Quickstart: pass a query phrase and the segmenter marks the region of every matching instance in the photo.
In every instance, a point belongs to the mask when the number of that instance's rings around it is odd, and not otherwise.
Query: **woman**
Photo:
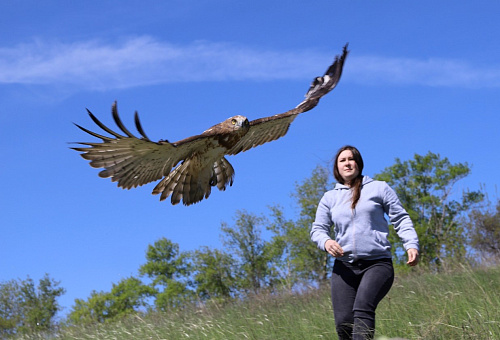
[[[395,192],[385,182],[377,181],[362,175],[363,161],[359,152],[355,147],[345,146],[338,151],[334,164],[334,176],[338,182],[333,190],[328,191],[322,198],[318,206],[315,220],[310,233],[311,238],[319,248],[331,254],[335,259],[331,282],[332,302],[336,327],[339,339],[372,339],[375,331],[375,310],[378,304],[391,288],[394,278],[394,271],[391,258],[388,224],[383,214],[386,214],[398,235],[402,240],[408,255],[408,265],[413,266],[418,263],[418,238],[409,215],[402,206]],[[330,238],[332,225],[335,238]]]

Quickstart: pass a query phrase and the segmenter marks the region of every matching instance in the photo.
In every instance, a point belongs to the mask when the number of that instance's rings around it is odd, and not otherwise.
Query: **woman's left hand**
[[[407,250],[408,258],[407,264],[410,266],[414,266],[418,264],[419,258],[419,254],[418,250],[414,248],[411,248]]]

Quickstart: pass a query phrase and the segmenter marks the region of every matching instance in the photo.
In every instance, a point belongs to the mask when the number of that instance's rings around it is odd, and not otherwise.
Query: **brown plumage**
[[[118,186],[127,190],[154,181],[162,179],[153,190],[152,194],[160,194],[160,200],[164,200],[171,195],[171,203],[175,205],[182,200],[184,205],[190,205],[210,196],[212,186],[216,186],[220,190],[225,190],[227,185],[233,185],[234,169],[226,159],[225,155],[234,155],[279,138],[286,134],[291,123],[298,114],[308,111],[315,107],[321,98],[335,87],[340,79],[344,62],[348,52],[346,44],[341,55],[335,57],[333,64],[327,70],[324,76],[315,78],[302,102],[293,109],[283,113],[250,121],[244,116],[234,116],[208,129],[202,133],[173,143],[166,141],[153,142],[145,135],[136,111],[135,116],[135,125],[142,138],[135,137],[121,122],[117,110],[116,101],[112,107],[112,116],[124,135],[114,132],[99,121],[91,112],[87,110],[90,117],[101,129],[114,137],[110,137],[98,134],[75,124],[79,128],[93,136],[100,138],[102,142],[78,143],[87,147],[72,148],[82,153],[82,157],[90,161],[90,165],[95,168],[105,168],[98,175],[104,178],[111,177],[112,181],[118,182]]]

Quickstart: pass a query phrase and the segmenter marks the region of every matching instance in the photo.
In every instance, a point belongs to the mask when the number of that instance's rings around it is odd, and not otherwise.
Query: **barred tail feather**
[[[231,164],[223,157],[221,159],[214,163],[213,169],[215,182],[211,185],[216,185],[219,190],[224,191],[227,185],[232,186],[235,172]]]
[[[234,177],[234,170],[231,164],[225,158],[221,158],[215,162],[209,167],[200,168],[199,159],[189,159],[178,165],[168,176],[161,180],[153,190],[153,194],[161,194],[160,202],[171,196],[171,203],[175,205],[181,202],[185,205],[191,205],[209,197],[211,193],[211,187],[216,186],[219,190],[224,191],[227,185],[232,185]]]

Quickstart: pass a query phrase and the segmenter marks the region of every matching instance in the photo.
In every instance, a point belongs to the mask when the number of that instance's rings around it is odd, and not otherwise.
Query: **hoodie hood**
[[[349,190],[350,188],[350,187],[340,183],[336,183],[334,189],[335,190],[340,190],[345,189]],[[367,176],[363,176],[362,182],[362,186],[363,186],[369,183],[374,182],[374,181],[371,177]]]
[[[343,261],[354,262],[360,259],[368,259],[391,258],[391,245],[389,241],[389,224],[385,217],[387,215],[390,223],[403,243],[405,250],[412,248],[419,249],[418,238],[409,215],[403,207],[395,192],[386,182],[374,180],[367,176],[363,176],[361,197],[353,211],[351,207],[352,192],[349,187],[337,183],[334,189],[325,193],[318,206],[316,217],[310,232],[311,238],[321,250],[325,250],[325,242],[333,237],[344,250],[344,257],[336,259]]]

